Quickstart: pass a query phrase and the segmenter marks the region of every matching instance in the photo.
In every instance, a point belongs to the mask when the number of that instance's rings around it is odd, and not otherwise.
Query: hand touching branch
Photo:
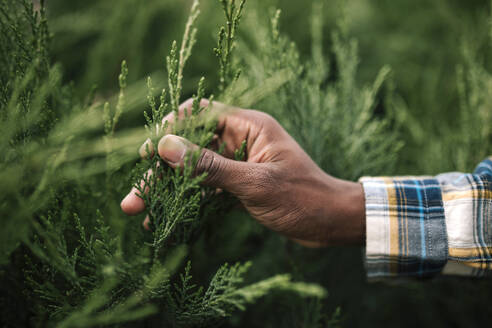
[[[214,102],[213,109],[218,115],[217,131],[217,144],[225,143],[225,151],[222,156],[210,149],[202,149],[194,171],[198,174],[206,172],[207,176],[204,184],[229,191],[238,198],[249,213],[263,225],[292,239],[306,246],[314,247],[347,244],[362,244],[364,237],[364,196],[361,184],[334,178],[323,172],[274,118],[262,112],[235,108]],[[173,168],[184,165],[183,161],[188,152],[196,151],[198,147],[182,137],[168,134],[161,139],[157,148],[159,156]],[[134,187],[121,203],[122,210],[130,216],[144,211],[144,204]],[[232,160],[234,151],[240,147],[244,139],[247,143],[246,162]],[[185,118],[184,111],[191,111],[192,99],[180,106],[178,121]],[[172,125],[176,121],[173,112],[165,118]],[[141,155],[147,149],[153,151],[154,147],[149,144],[141,147]],[[205,99],[201,105],[208,105]]]

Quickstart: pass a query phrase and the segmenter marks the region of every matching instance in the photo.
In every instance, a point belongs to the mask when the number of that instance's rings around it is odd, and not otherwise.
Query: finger
[[[154,153],[154,147],[152,142],[149,137],[139,149],[139,154],[142,159],[147,159],[153,157]],[[219,149],[222,142],[219,139],[218,135],[214,134],[214,135],[211,142],[208,147],[213,150],[215,150],[215,151]]]
[[[178,120],[182,120],[186,118],[186,116],[191,116],[194,99],[190,98],[179,106],[178,116]],[[150,156],[151,158],[154,154],[154,147],[152,141],[148,138],[141,146],[139,149],[139,154],[142,159],[148,158]],[[171,133],[173,129],[173,125],[175,124],[175,115],[174,111],[169,113],[164,117],[162,121],[162,125],[157,128],[159,130],[167,124],[166,130],[163,133],[167,134]],[[207,107],[210,103],[208,99],[201,99],[200,103],[200,107]]]
[[[143,200],[140,195],[140,191],[134,186],[121,203],[120,206],[124,213],[128,215],[135,215],[139,214],[145,210],[145,205]],[[140,188],[143,188],[145,185],[145,181],[142,179],[140,182]],[[152,170],[149,169],[146,174],[148,178],[152,174]],[[148,187],[145,188],[144,192],[148,192]]]
[[[237,112],[246,111],[215,101],[211,102],[207,99],[203,98],[200,101],[200,108],[208,108],[208,110],[201,111],[198,117],[205,122],[211,120],[217,120],[217,131],[220,132],[224,128],[226,117]],[[173,132],[172,127],[181,121],[191,116],[193,107],[194,99],[190,98],[180,105],[178,111],[178,120],[175,119],[175,112],[170,113],[164,117],[162,122],[163,126],[167,122],[168,126],[165,133],[169,134]]]
[[[176,122],[175,116],[175,112],[173,111],[168,114],[163,118],[162,122],[162,126],[166,125],[167,121],[167,127],[164,132],[167,134],[172,132],[172,127],[179,121],[191,116],[193,107],[194,99],[190,98],[184,102],[179,106],[178,113],[178,119]],[[210,101],[208,99],[202,98],[199,105],[202,108],[208,107],[210,105]],[[216,104],[214,101],[214,105]]]
[[[143,199],[137,195],[141,194],[140,193],[137,188],[133,187],[129,194],[123,199],[120,205],[124,213],[128,215],[136,215],[140,213],[145,210],[145,205]]]
[[[144,159],[150,157],[152,157],[154,154],[154,147],[152,142],[150,138],[147,138],[146,140],[139,149],[139,153],[140,157]]]
[[[218,149],[223,142],[225,142],[224,152],[220,154],[228,158],[233,158],[236,150],[239,149],[243,141],[247,139],[254,139],[255,135],[251,135],[252,111],[238,108],[215,101],[211,103],[206,99],[202,99],[200,107],[210,107],[206,110],[201,112],[198,117],[204,122],[214,120],[216,124],[215,132],[217,136],[216,140],[212,140],[213,144],[212,149]],[[189,99],[181,104],[179,111],[179,117],[178,121],[184,119],[191,114],[193,103],[193,99]],[[164,120],[170,121],[169,126],[165,133],[172,134],[172,126],[179,123],[174,121],[174,113],[170,113]],[[254,143],[247,140],[248,153],[250,146]]]
[[[245,119],[240,115],[235,120],[231,117],[236,113],[245,112],[245,110],[241,110],[215,101],[212,103],[207,99],[201,99],[200,103],[200,107],[209,107],[208,111],[201,111],[199,118],[205,122],[211,120],[216,120],[217,125],[216,132],[218,133],[212,142],[212,149],[218,149],[222,142],[220,135],[224,130],[226,123],[227,117],[231,118],[231,123],[238,129],[232,143],[226,143],[223,155],[229,158],[232,158],[235,150],[239,148],[242,142],[248,134],[248,129],[243,129],[248,125],[239,123]],[[179,106],[178,115],[178,123],[175,119],[175,113],[174,111],[166,115],[162,121],[162,125],[158,127],[158,130],[166,126],[164,133],[169,134],[173,133],[174,126],[187,117],[191,116],[194,100],[192,97]],[[139,149],[139,153],[142,158],[146,158],[154,155],[154,147],[150,139],[147,139]]]
[[[224,157],[208,149],[202,149],[194,170],[197,175],[207,172],[207,176],[203,184],[213,187],[224,189],[232,193],[239,193],[243,185],[251,178],[253,178],[252,174],[255,164],[231,160]],[[166,135],[160,141],[158,147],[159,156],[173,168],[184,166],[187,155],[199,150],[198,146],[181,137],[173,135]]]

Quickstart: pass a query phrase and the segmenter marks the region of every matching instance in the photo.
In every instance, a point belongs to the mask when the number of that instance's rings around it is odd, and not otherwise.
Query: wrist
[[[327,245],[355,245],[362,246],[365,241],[365,201],[363,188],[360,183],[339,179],[327,175],[328,189],[325,202],[326,206],[325,222],[327,227]]]

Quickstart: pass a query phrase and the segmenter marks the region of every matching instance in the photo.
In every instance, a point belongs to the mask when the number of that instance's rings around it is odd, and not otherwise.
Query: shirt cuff
[[[442,273],[472,276],[490,276],[492,267],[492,165],[492,161],[488,159],[480,163],[473,174],[455,173],[446,173],[437,176],[442,189],[442,194],[444,205],[448,238],[449,262],[455,262],[452,266],[447,267]]]
[[[441,272],[447,260],[448,254],[448,244],[443,203],[440,185],[437,179],[430,177],[365,177],[360,179],[364,189],[366,209],[366,268],[369,279],[374,279],[392,277],[429,277]]]

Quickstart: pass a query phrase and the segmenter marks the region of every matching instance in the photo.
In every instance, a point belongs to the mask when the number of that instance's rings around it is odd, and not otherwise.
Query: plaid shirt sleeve
[[[364,189],[366,204],[366,267],[369,279],[393,277],[429,277],[440,273],[456,275],[489,276],[492,272],[492,157],[480,163],[473,174],[456,173],[447,173],[432,177],[364,177],[360,179]]]

